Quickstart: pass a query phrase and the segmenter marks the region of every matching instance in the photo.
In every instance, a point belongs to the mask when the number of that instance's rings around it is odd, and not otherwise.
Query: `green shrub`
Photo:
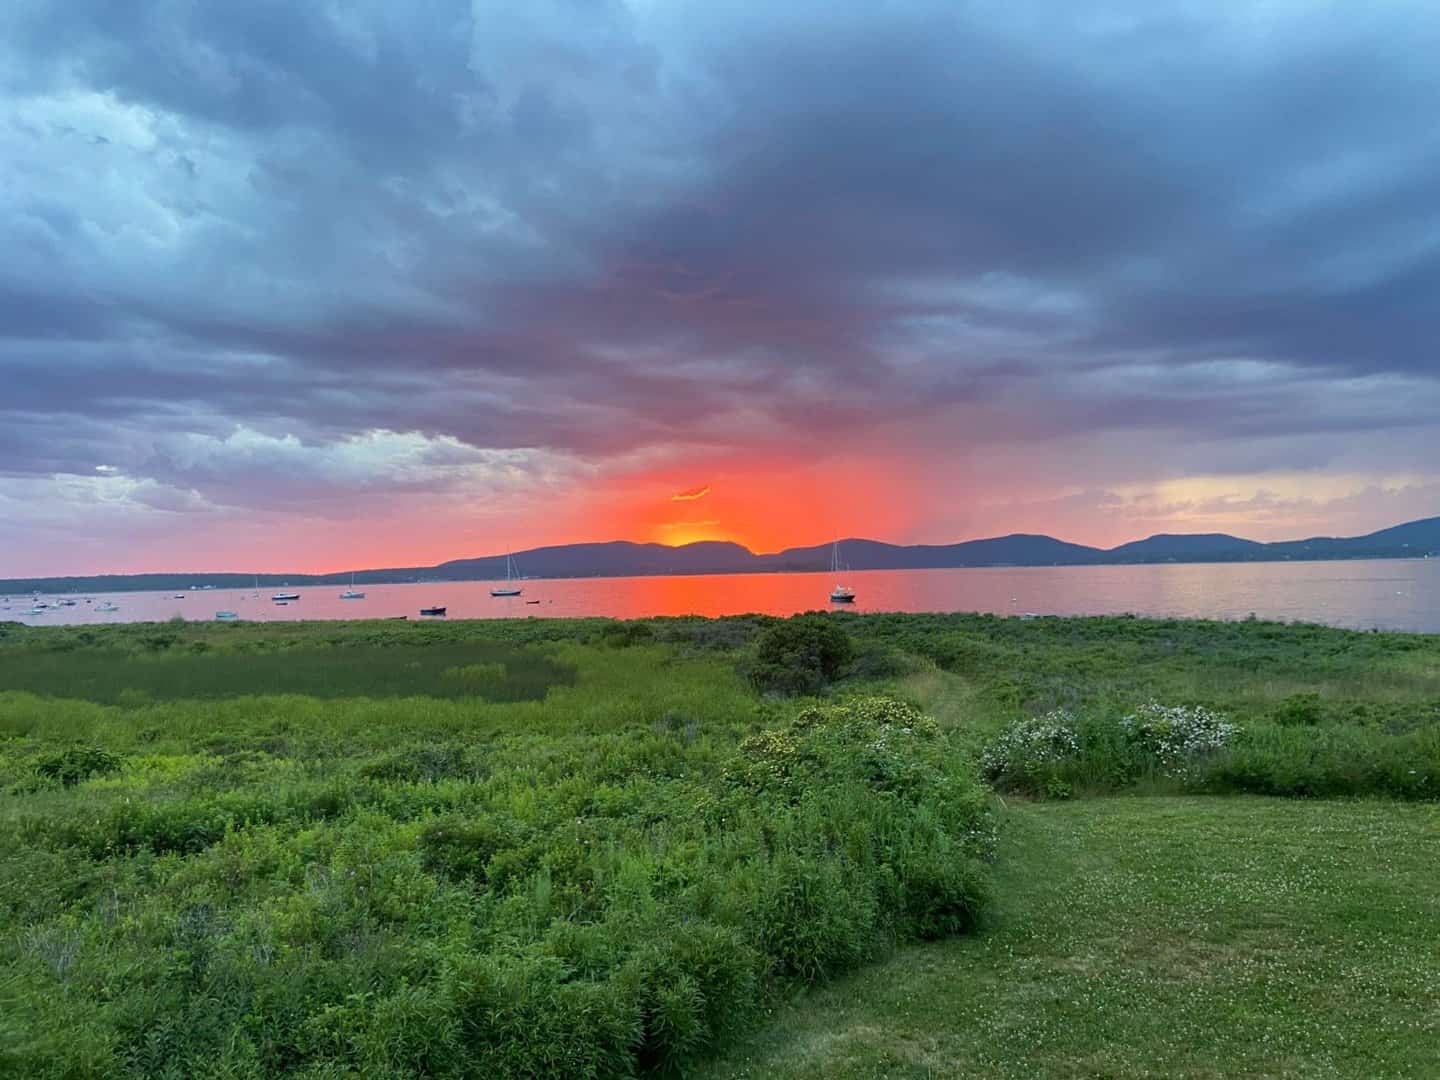
[[[646,622],[634,621],[618,621],[609,623],[602,630],[600,636],[602,643],[616,647],[628,647],[653,641],[655,634],[653,630]]]
[[[815,695],[838,677],[854,657],[854,645],[848,634],[829,616],[820,613],[795,617],[776,624],[762,633],[757,640],[754,655],[747,672],[752,683],[763,692],[785,695]]]
[[[133,752],[121,777],[105,784],[37,786],[0,819],[0,908],[11,1002],[3,1070],[26,1076],[365,1076],[626,1077],[650,1070],[679,1074],[796,984],[825,979],[902,941],[968,929],[983,906],[994,839],[987,793],[962,750],[927,716],[903,702],[870,696],[800,711],[753,699],[725,662],[665,652],[564,647],[586,675],[578,691],[504,707],[471,699],[253,698],[127,708],[8,695],[4,719],[19,756],[0,757],[0,771],[60,751],[49,732],[102,731]],[[492,713],[509,711],[511,725],[476,731]],[[190,664],[183,654],[135,663]]]
[[[1319,724],[1323,718],[1320,694],[1313,693],[1293,694],[1279,702],[1272,711],[1271,717],[1275,723],[1285,726],[1313,726]]]
[[[407,749],[361,767],[360,775],[371,779],[404,781],[409,783],[436,782],[444,779],[475,775],[483,770],[468,746],[452,743],[445,743]]]
[[[1202,759],[1215,754],[1232,744],[1240,729],[1229,722],[1224,715],[1201,706],[1165,706],[1153,701],[1136,708],[1135,712],[1121,720],[1121,726],[1134,745],[1155,761],[1165,773],[1178,776],[1193,770]]]
[[[984,751],[981,758],[981,773],[999,788],[1046,797],[1061,789],[1060,769],[1081,756],[1081,743],[1074,715],[1064,710],[1054,710],[1043,716],[1017,721],[1009,725]]]
[[[651,621],[657,640],[677,645],[686,652],[707,653],[714,652],[737,651],[749,645],[774,620],[758,616],[723,617],[714,619],[694,616],[678,618],[662,618]]]
[[[520,823],[510,818],[494,815],[479,819],[458,815],[435,820],[423,829],[419,840],[423,866],[455,878],[464,878],[483,884],[488,880],[490,863],[495,856],[520,847],[526,838],[526,831]]]
[[[35,764],[35,771],[43,778],[58,782],[68,787],[95,776],[104,776],[116,773],[123,767],[123,757],[98,746],[73,746],[59,753],[42,758]]]
[[[886,644],[871,641],[857,645],[855,655],[846,673],[847,678],[858,682],[888,680],[912,673],[916,668],[916,663],[897,649]]]

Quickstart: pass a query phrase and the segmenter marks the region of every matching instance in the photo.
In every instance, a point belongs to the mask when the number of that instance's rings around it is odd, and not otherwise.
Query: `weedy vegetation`
[[[678,1070],[754,1019],[783,989],[830,977],[907,941],[960,932],[974,925],[986,896],[986,863],[993,846],[989,799],[969,760],[934,722],[903,702],[873,695],[785,710],[763,709],[728,657],[681,656],[646,633],[580,626],[564,643],[469,641],[463,626],[438,642],[375,641],[326,628],[282,638],[166,628],[76,639],[79,633],[12,636],[0,664],[25,688],[0,691],[0,886],[4,968],[0,1072],[29,1076],[617,1076]],[[234,695],[247,670],[257,671],[257,692]],[[353,673],[355,695],[337,684]]]
[[[1025,900],[1027,874],[1051,881],[1057,853],[1039,831],[1072,828],[1094,854],[1125,831],[1088,832],[1087,815],[1116,804],[1173,808],[1146,835],[1188,835],[1176,815],[1225,800],[1178,802],[1175,795],[1376,796],[1414,804],[1405,826],[1425,831],[1440,787],[1440,639],[1271,624],[816,613],[791,619],[518,620],[447,623],[148,624],[99,628],[0,626],[0,1074],[17,1076],[602,1077],[688,1073],[708,1059],[745,1072],[727,1047],[765,1056],[757,1075],[950,1075],[938,1054],[965,1051],[933,1008],[917,1030],[894,996],[875,992],[875,1048],[817,1073],[764,1026],[777,1008],[816,1038],[788,1001],[830,1002],[851,973],[925,940],[1024,932],[1050,909]],[[974,1010],[1008,978],[1004,957],[943,945],[955,962],[918,991]],[[1327,802],[1326,828],[1366,866],[1379,809]],[[1096,926],[1122,927],[1127,898],[1103,890],[1088,901]],[[1013,802],[1004,817],[1020,837],[995,860],[994,787]],[[1261,824],[1271,800],[1248,800],[1234,835]],[[1404,1024],[1435,989],[1427,982],[1392,1017]],[[1323,883],[1307,871],[1292,884],[1297,905]],[[1074,1007],[1102,1028],[1110,1016],[1088,999]],[[1347,977],[1370,978],[1363,957],[1345,955]],[[1204,835],[1195,834],[1192,865],[1205,866]],[[1258,1061],[1253,1046],[1234,1058],[1238,1072]],[[1400,1053],[1355,1058],[1393,1066]],[[1412,941],[1409,922],[1386,941]]]

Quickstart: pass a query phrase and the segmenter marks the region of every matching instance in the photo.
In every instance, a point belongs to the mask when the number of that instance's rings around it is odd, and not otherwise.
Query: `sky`
[[[0,26],[0,576],[159,570],[312,570],[408,565],[576,540],[735,540],[761,552],[843,536],[939,543],[1027,530],[1105,546],[1161,531],[1226,531],[1261,540],[1362,532],[1440,511],[1440,6],[1424,2],[958,0],[621,0],[431,1],[7,0]]]

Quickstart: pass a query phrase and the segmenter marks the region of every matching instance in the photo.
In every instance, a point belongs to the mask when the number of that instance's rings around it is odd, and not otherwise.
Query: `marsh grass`
[[[227,698],[243,695],[301,695],[316,698],[368,698],[481,696],[493,701],[541,700],[552,685],[574,683],[575,671],[537,649],[501,642],[303,646],[271,649],[211,646],[204,638],[131,652],[123,649],[0,649],[0,687],[112,704]]]
[[[1360,633],[1301,624],[1191,622],[1124,618],[1015,620],[984,616],[880,616],[855,621],[853,633],[906,649],[932,666],[888,684],[950,726],[979,759],[1013,726],[1060,709],[1073,715],[1079,751],[1003,786],[1027,794],[1104,794],[1118,791],[1248,793],[1312,797],[1370,795],[1416,799],[1440,799],[1440,636]],[[1241,730],[1223,751],[1192,761],[1193,768],[1169,772],[1126,737],[1122,721],[1150,702],[1220,713]]]
[[[1206,1073],[1189,1048],[1217,1038],[1221,1072],[1263,1071],[1267,1037],[1294,1069],[1424,1076],[1433,980],[1404,966],[1429,942],[1408,908],[1386,914],[1435,838],[1432,806],[1302,804],[1165,798],[1177,791],[1436,798],[1440,750],[1440,638],[1277,625],[959,616],[808,617],[798,635],[780,619],[522,620],[447,623],[156,624],[98,628],[0,626],[0,1074],[32,1076],[608,1076],[687,1071],[776,1008],[796,1034],[754,1043],[715,1075],[821,1076],[993,1075]],[[993,829],[977,765],[1009,725],[1060,709],[1079,748],[1044,737],[1044,798],[1074,797],[1073,807],[1012,805],[1014,839],[997,898],[1009,936],[902,957],[915,971],[885,967],[840,1014],[786,1009],[787,994],[810,985],[822,1011],[837,1004],[828,982],[913,940],[970,930],[986,909]],[[1148,701],[1220,712],[1239,727],[1235,740],[1176,771],[1138,745],[1121,721]],[[1227,1042],[1225,1019],[1275,1005],[1253,981],[1211,993],[1232,965],[1268,972],[1340,1035],[1314,1038],[1301,1012]],[[1325,1009],[1341,975],[1371,988],[1358,1021]],[[1338,944],[1282,970],[1270,960],[1295,946],[1289,924]],[[1346,952],[1355,925],[1375,933],[1381,952]],[[1163,1010],[1189,1009],[1185,1042]],[[1116,1054],[1111,1038],[1129,1039],[1144,1061]],[[1174,931],[1205,926],[1239,943]],[[1109,970],[1112,1000],[1089,990]],[[1296,861],[1315,844],[1335,858]],[[1116,790],[1161,798],[1093,799]]]
[[[785,713],[760,705],[728,656],[655,643],[647,634],[599,635],[582,623],[569,640],[484,642],[461,629],[427,646],[316,632],[228,637],[166,626],[84,641],[41,635],[0,647],[0,672],[28,672],[30,689],[0,692],[0,1074],[21,1076],[368,1076],[605,1077],[680,1070],[743,1028],[788,988],[830,978],[906,942],[972,927],[988,892],[989,796],[949,737],[905,704],[868,698]],[[544,694],[449,694],[450,683],[488,688],[526,670],[545,673]],[[297,663],[281,695],[241,682],[257,661]],[[311,671],[326,658],[373,696],[336,696]],[[34,659],[63,660],[67,678],[35,676]]]

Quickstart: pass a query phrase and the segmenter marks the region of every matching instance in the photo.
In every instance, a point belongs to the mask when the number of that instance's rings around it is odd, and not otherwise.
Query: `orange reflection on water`
[[[854,572],[845,577],[858,599],[840,611],[977,611],[1010,615],[1135,614],[1157,616],[1241,619],[1253,611],[1261,618],[1310,621],[1342,626],[1440,632],[1440,560],[1056,567]],[[279,608],[267,599],[271,590],[211,590],[190,592],[181,600],[168,593],[108,594],[119,609],[109,614],[95,610],[106,595],[93,593],[94,602],[28,616],[17,599],[3,617],[37,624],[160,621],[176,616],[209,621],[217,610],[233,610],[244,620],[264,621],[398,617],[418,619],[421,606],[445,605],[451,618],[712,616],[751,613],[779,615],[833,607],[827,598],[834,581],[827,573],[526,580],[520,597],[494,598],[484,581],[365,586],[365,601],[340,601],[343,585],[296,585],[302,599]]]

